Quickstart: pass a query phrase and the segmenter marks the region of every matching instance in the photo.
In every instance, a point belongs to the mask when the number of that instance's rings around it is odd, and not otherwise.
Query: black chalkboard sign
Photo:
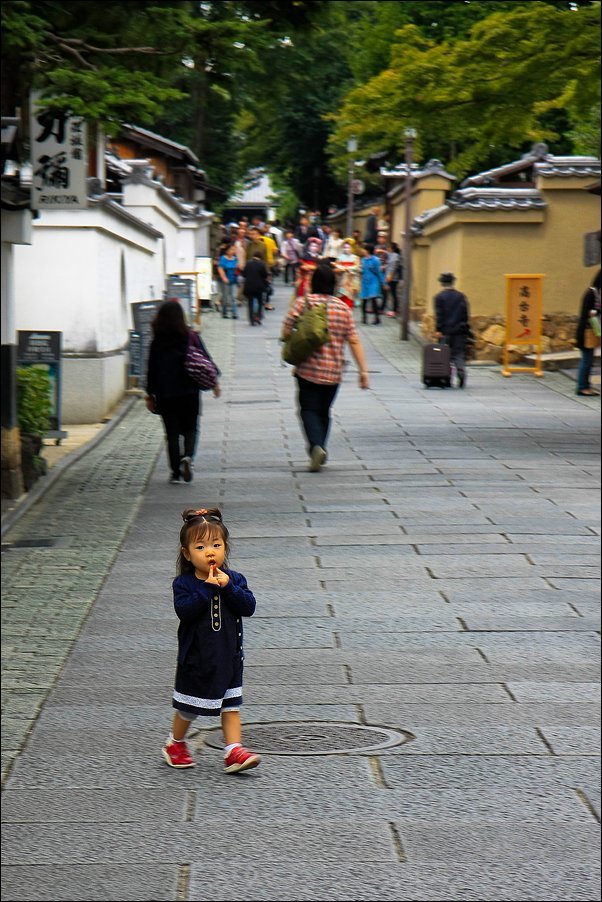
[[[131,303],[134,328],[130,333],[130,374],[144,380],[146,374],[148,355],[152,338],[152,331],[151,324],[162,301],[158,300],[138,302]],[[135,366],[136,370],[131,369]]]
[[[137,379],[141,378],[143,374],[142,342],[140,333],[134,330],[129,330],[129,358],[128,375]]]
[[[189,322],[193,311],[195,295],[195,283],[193,279],[184,278],[177,275],[168,275],[166,281],[166,300],[171,299],[178,299],[185,312],[186,316]]]

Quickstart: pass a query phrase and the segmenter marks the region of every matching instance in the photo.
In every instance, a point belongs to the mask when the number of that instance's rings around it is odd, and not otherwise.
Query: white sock
[[[233,749],[241,746],[241,742],[237,742],[226,746],[224,749],[224,758],[226,758]]]
[[[185,742],[185,738],[178,740],[176,740],[171,732],[170,733],[168,737],[167,744],[173,743],[174,742],[178,743]]]

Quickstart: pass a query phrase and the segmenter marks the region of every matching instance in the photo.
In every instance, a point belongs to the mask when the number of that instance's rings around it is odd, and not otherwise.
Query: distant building
[[[245,215],[250,220],[255,216],[261,216],[263,221],[271,221],[277,218],[278,197],[274,191],[267,173],[262,168],[249,171],[245,180],[245,187],[231,196],[228,200],[222,214],[222,218],[225,223],[231,222],[237,222]]]
[[[499,359],[505,312],[505,274],[543,274],[543,351],[569,350],[574,344],[574,319],[578,311],[580,297],[591,279],[584,252],[586,234],[599,229],[600,207],[599,197],[587,190],[600,174],[600,160],[595,157],[552,155],[545,144],[535,144],[531,151],[515,161],[468,177],[448,198],[426,210],[421,200],[424,181],[415,179],[412,188],[412,240],[413,275],[411,303],[413,319],[424,319],[425,332],[431,331],[432,299],[439,289],[438,276],[443,271],[453,271],[457,277],[457,285],[470,299],[473,324],[476,328],[478,356],[482,359]],[[395,207],[394,230],[401,235],[405,201],[403,191]]]

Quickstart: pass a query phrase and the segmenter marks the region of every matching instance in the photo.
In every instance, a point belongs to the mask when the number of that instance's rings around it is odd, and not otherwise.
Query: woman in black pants
[[[176,301],[166,301],[160,307],[152,323],[153,338],[149,352],[146,405],[152,412],[160,414],[164,424],[169,462],[171,470],[170,483],[190,482],[193,477],[193,461],[196,449],[199,415],[201,411],[201,402],[198,385],[189,377],[184,368],[184,360],[190,339],[201,345],[199,337],[187,326],[181,305]],[[220,396],[219,382],[213,390],[215,398]]]

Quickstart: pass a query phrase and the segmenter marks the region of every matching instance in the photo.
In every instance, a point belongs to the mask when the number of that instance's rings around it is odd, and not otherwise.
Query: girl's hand
[[[213,394],[215,398],[219,398],[221,395],[221,387],[219,383],[216,383],[212,390]]]
[[[225,572],[221,570],[214,563],[210,567],[209,574],[206,582],[217,585],[222,588],[228,585],[230,581],[229,576]]]

